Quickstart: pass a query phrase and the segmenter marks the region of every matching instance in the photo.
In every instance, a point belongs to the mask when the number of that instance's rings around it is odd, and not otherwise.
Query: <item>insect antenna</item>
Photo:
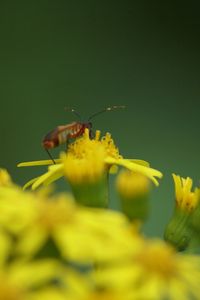
[[[81,120],[81,116],[75,109],[68,107],[63,108],[66,110],[64,111],[69,111],[76,115],[79,119],[80,120]]]
[[[95,113],[88,118],[88,122],[89,121],[95,117],[100,114],[108,111],[112,111],[116,109],[123,109],[127,106],[122,105],[118,106],[115,105],[115,106],[108,107],[100,111]]]
[[[47,148],[45,148],[45,149],[53,163],[53,164],[57,164],[56,163],[51,154]]]

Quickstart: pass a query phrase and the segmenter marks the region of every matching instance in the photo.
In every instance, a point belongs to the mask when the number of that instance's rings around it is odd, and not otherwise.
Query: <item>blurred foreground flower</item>
[[[112,258],[125,256],[130,250],[136,242],[133,237],[132,233],[129,229],[129,222],[123,214],[109,210],[86,208],[77,206],[70,195],[66,194],[62,194],[55,196],[48,195],[46,188],[37,192],[23,191],[18,187],[13,185],[12,187],[0,187],[0,226],[15,238],[15,255],[24,255],[30,258],[42,253],[53,257],[58,255],[68,260],[84,261],[89,263],[94,260],[99,261],[105,261]],[[106,245],[107,251],[103,251]]]
[[[183,255],[177,254],[172,247],[158,240],[152,241],[144,241],[140,248],[137,249],[130,260],[120,261],[114,265],[99,266],[94,272],[94,276],[98,285],[105,289],[117,291],[122,294],[124,292],[127,297],[126,299],[143,299],[147,300],[158,299],[171,299],[175,300],[180,299],[194,299],[198,300],[200,293],[200,257],[196,256]]]
[[[26,261],[22,258],[14,259],[12,251],[13,251],[13,246],[12,239],[5,232],[1,231],[0,234],[0,300],[30,300],[53,299],[64,300],[71,294],[67,292],[67,289],[60,287],[54,283],[56,279],[58,281],[65,272],[61,266],[57,261],[46,258],[42,260],[34,261]]]
[[[100,131],[96,131],[95,139],[90,139],[88,129],[86,129],[84,135],[69,146],[67,153],[63,153],[60,159],[56,161],[56,165],[50,166],[48,172],[37,178],[33,179],[26,184],[25,188],[31,186],[34,190],[42,184],[47,185],[61,177],[66,176],[72,188],[76,200],[85,205],[100,207],[106,207],[108,203],[108,173],[113,171],[114,167],[119,166],[138,173],[142,174],[151,180],[157,186],[159,181],[155,178],[161,178],[162,174],[160,171],[150,168],[147,162],[139,160],[127,159],[123,159],[115,145],[110,135],[107,132],[106,136],[100,139]],[[19,167],[26,166],[47,165],[52,164],[52,161],[46,160],[48,161],[41,161],[21,163],[18,165]]]
[[[147,240],[137,231],[137,227],[124,216],[124,214],[106,209],[84,207],[77,204],[70,195],[65,193],[56,195],[51,194],[49,188],[44,187],[36,191],[24,191],[9,180],[4,185],[0,185],[0,300],[95,300],[119,300],[124,299],[128,300],[177,299],[189,300],[189,295],[198,300],[200,292],[200,257],[195,255],[179,255],[171,247],[160,241]],[[141,189],[145,191],[143,184]]]
[[[2,169],[1,167],[0,172],[0,186],[8,186],[13,183],[12,182],[12,181],[10,176],[6,169]]]

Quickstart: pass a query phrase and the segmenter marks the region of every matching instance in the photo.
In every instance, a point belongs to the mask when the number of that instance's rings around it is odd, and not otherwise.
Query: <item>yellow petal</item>
[[[57,165],[52,165],[49,169],[49,171],[41,176],[33,183],[32,188],[34,190],[42,184],[46,184],[47,182],[51,182],[58,179],[59,178],[63,176],[63,171],[64,167],[63,164],[55,164]]]
[[[39,286],[43,284],[56,277],[57,272],[58,274],[59,267],[58,263],[55,261],[48,259],[44,259],[36,262],[36,261],[25,264],[18,262],[12,264],[11,269],[11,277],[14,283],[15,282],[20,283],[24,289],[35,286],[39,285]]]
[[[21,237],[17,245],[16,250],[17,253],[25,255],[27,257],[32,257],[36,253],[43,247],[46,242],[48,237],[48,233],[46,229],[44,228],[35,224],[35,225],[29,228]]]
[[[39,177],[35,177],[37,178],[34,178],[29,181],[23,186],[23,190],[24,190],[31,186]]]
[[[106,163],[111,165],[114,164],[122,166],[132,171],[140,173],[146,176],[152,180],[157,187],[159,184],[156,178],[154,177],[162,178],[162,176],[163,176],[161,172],[155,169],[151,168],[135,163],[132,161],[124,159],[115,159],[111,157],[107,157],[105,160]]]
[[[133,162],[134,163],[148,167],[150,167],[150,166],[149,162],[145,161],[146,160],[134,159],[126,159]]]
[[[51,160],[39,160],[41,161],[37,161],[23,162],[18,164],[17,167],[21,167],[36,166],[51,165],[53,165],[53,161]],[[62,161],[59,159],[54,159],[55,163],[58,164]]]

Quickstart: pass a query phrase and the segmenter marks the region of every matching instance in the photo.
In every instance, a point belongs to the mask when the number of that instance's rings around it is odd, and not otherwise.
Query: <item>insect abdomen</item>
[[[54,148],[58,146],[59,146],[58,133],[57,129],[54,129],[45,136],[42,142],[42,144],[45,149],[49,149]]]
[[[55,129],[48,133],[44,138],[42,144],[45,149],[49,149],[54,148],[62,144],[66,143],[68,139],[73,138],[75,138],[83,134],[85,127],[82,123],[73,122],[73,123],[67,125],[59,126]]]
[[[59,133],[58,134],[58,139],[59,145],[65,143],[66,142],[68,138],[69,132],[70,131],[66,130],[64,131],[63,131]]]

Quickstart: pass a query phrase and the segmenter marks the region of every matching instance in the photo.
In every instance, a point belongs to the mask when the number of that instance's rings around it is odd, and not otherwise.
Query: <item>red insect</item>
[[[50,153],[49,150],[58,146],[65,143],[67,144],[70,139],[73,139],[81,136],[84,132],[87,127],[89,130],[90,137],[92,138],[92,124],[90,121],[91,119],[104,112],[111,111],[120,108],[125,108],[125,106],[111,106],[113,107],[108,107],[103,110],[96,113],[89,117],[87,122],[73,122],[69,124],[65,125],[62,125],[57,127],[48,133],[44,138],[42,142],[43,147],[47,152],[49,156],[55,165],[55,162]],[[80,115],[73,109],[70,110],[80,119]]]

